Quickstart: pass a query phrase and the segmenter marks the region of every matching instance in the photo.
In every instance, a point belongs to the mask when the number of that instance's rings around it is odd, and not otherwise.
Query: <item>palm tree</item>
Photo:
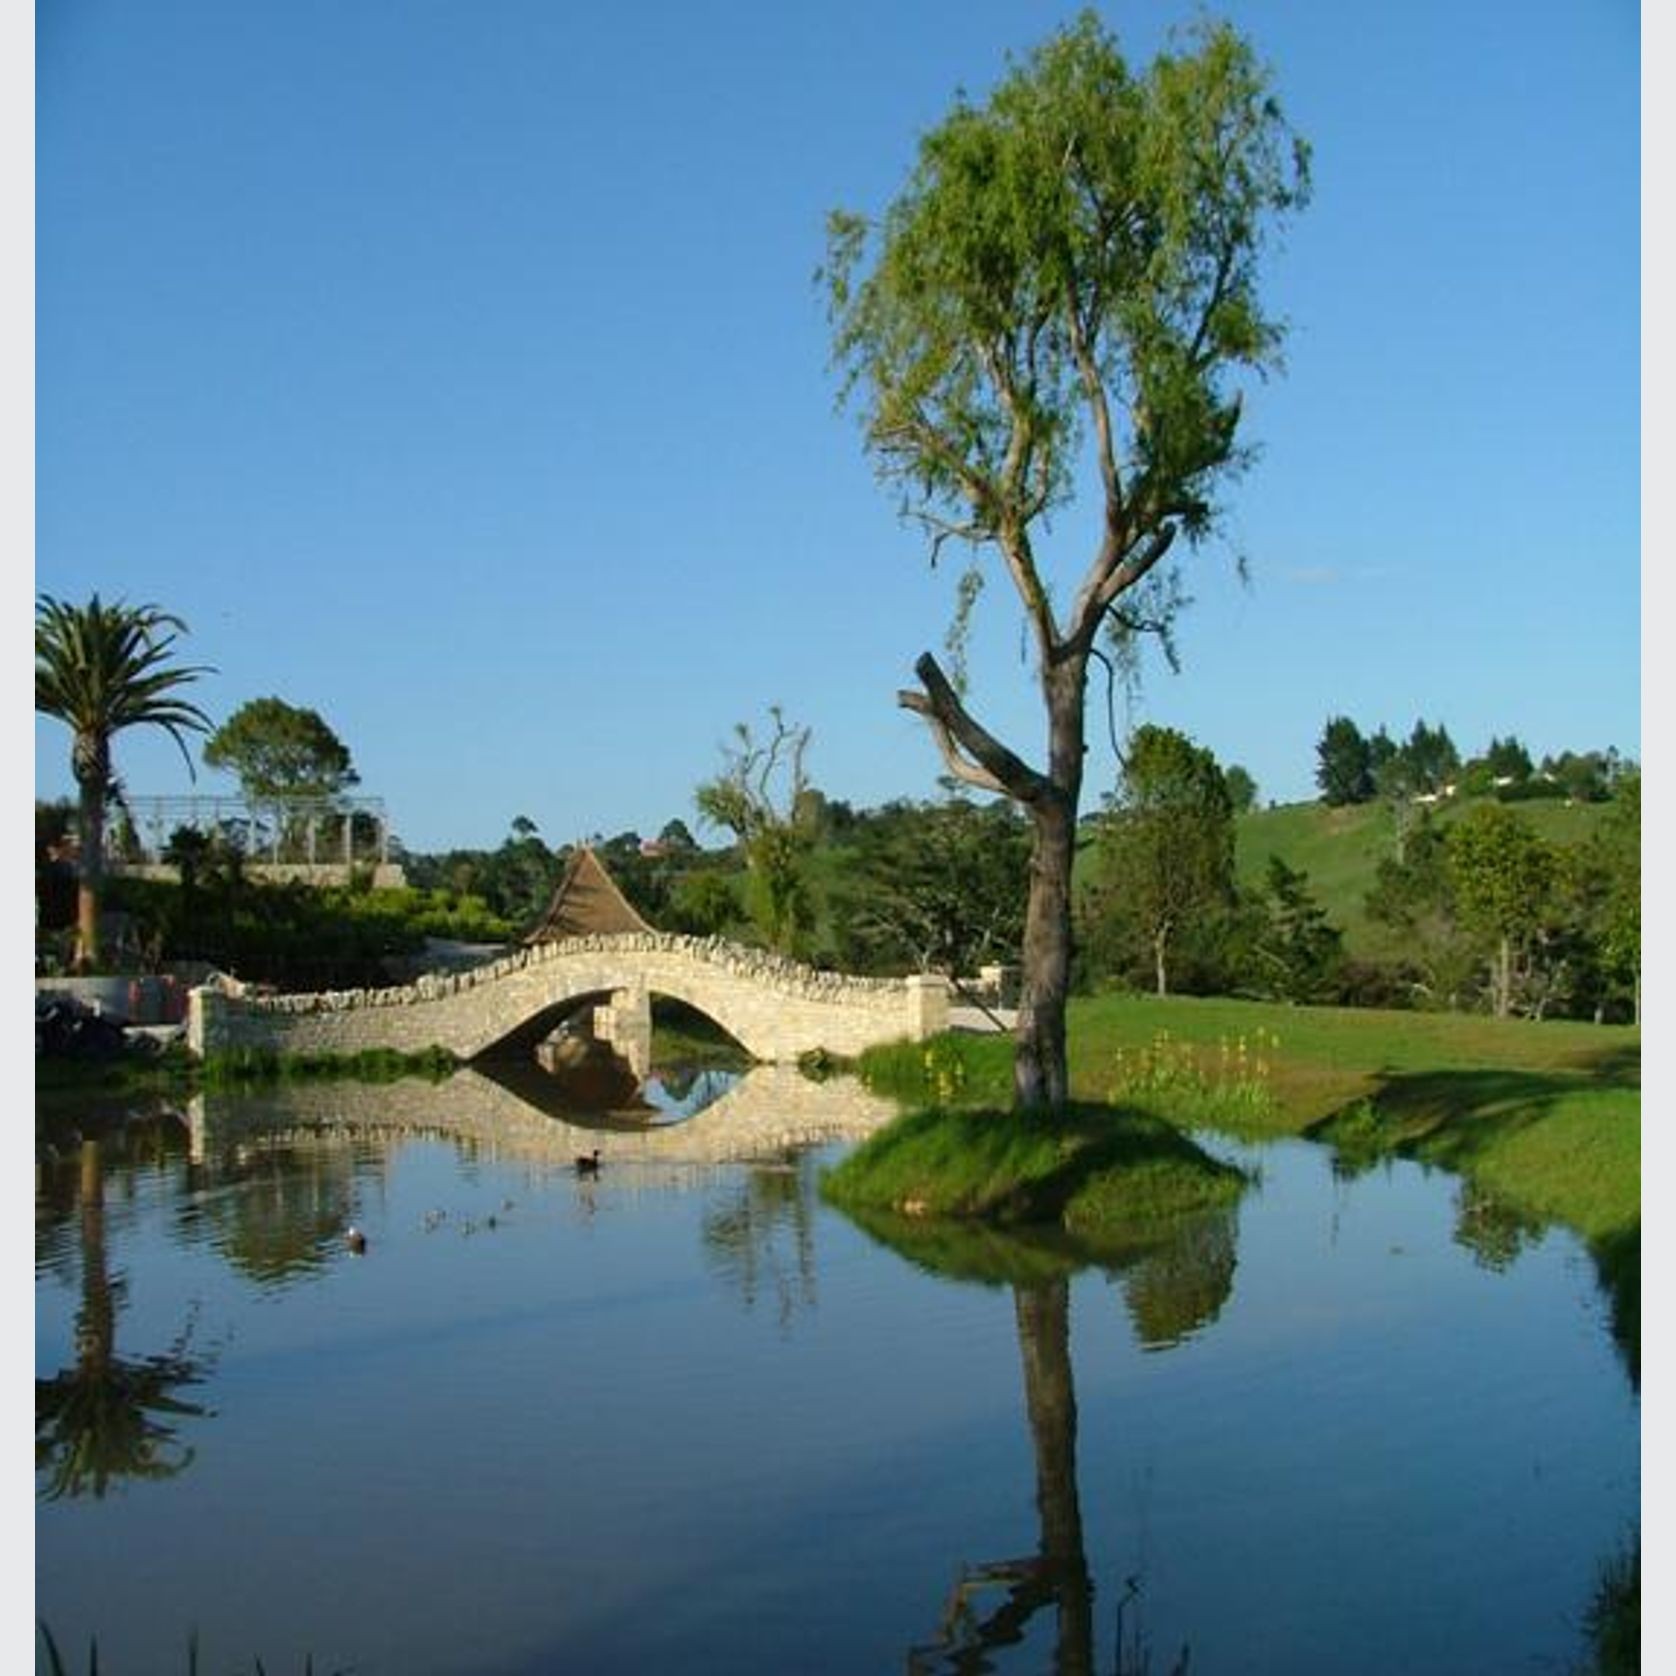
[[[176,1394],[182,1388],[202,1382],[210,1360],[190,1354],[191,1324],[165,1353],[140,1359],[117,1356],[114,1337],[126,1281],[110,1273],[104,1213],[104,1173],[98,1140],[83,1142],[80,1176],[80,1216],[82,1301],[75,1325],[76,1364],[35,1383],[35,1460],[40,1498],[49,1500],[90,1495],[100,1499],[124,1479],[165,1480],[186,1470],[194,1451],[176,1440],[177,1421],[210,1412]]]
[[[98,908],[102,880],[105,815],[113,784],[111,738],[122,729],[139,725],[159,725],[171,734],[193,771],[182,730],[209,731],[209,719],[194,705],[174,695],[177,689],[209,670],[207,666],[182,666],[171,662],[177,634],[187,629],[183,621],[153,605],[103,604],[96,592],[85,606],[73,606],[42,593],[37,599],[35,709],[63,721],[73,732],[71,767],[79,789],[78,832],[80,846],[76,970],[93,970],[99,957]]]

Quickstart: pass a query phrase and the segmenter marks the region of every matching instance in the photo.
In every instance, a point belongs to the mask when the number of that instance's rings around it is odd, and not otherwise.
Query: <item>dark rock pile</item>
[[[35,1012],[35,1048],[37,1057],[66,1058],[87,1061],[108,1061],[122,1056],[128,1049],[126,1032],[120,1024],[103,1016],[73,997],[62,995],[38,997]]]

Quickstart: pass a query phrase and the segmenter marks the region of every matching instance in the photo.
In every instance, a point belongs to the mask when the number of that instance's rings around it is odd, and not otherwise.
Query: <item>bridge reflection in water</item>
[[[816,1082],[791,1065],[756,1066],[694,1116],[674,1123],[653,1104],[597,1114],[567,1110],[557,1102],[557,1082],[536,1069],[461,1070],[443,1082],[295,1084],[256,1093],[206,1091],[192,1097],[188,1111],[191,1156],[196,1163],[208,1161],[233,1148],[301,1132],[353,1136],[356,1132],[452,1137],[492,1153],[569,1165],[578,1154],[599,1151],[603,1164],[719,1164],[777,1157],[789,1149],[865,1137],[893,1117],[895,1107],[847,1076]]]

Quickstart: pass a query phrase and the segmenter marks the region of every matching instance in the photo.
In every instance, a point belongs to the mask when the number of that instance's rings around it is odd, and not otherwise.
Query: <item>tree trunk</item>
[[[1168,996],[1166,954],[1168,935],[1168,928],[1161,928],[1154,932],[1153,946],[1155,969],[1155,991],[1157,996],[1161,998]]]
[[[1093,1670],[1093,1589],[1087,1566],[1077,1480],[1076,1455],[1077,1416],[1069,1344],[1069,1282],[1062,1280],[1014,1289],[1016,1319],[1023,1363],[1026,1403],[1035,1455],[1041,1556],[1059,1608],[1059,1634],[1055,1670],[1059,1676],[1088,1676]]]
[[[1498,1018],[1510,1017],[1512,984],[1511,965],[1511,940],[1505,933],[1499,940],[1495,970],[1495,1013]]]
[[[1074,843],[1074,818],[1057,802],[1032,809],[1035,830],[1021,967],[1021,994],[1015,1029],[1015,1105],[1025,1109],[1062,1107],[1069,1096],[1065,1019],[1071,956],[1070,890]]]
[[[80,1216],[82,1285],[81,1306],[76,1317],[75,1338],[78,1362],[94,1382],[107,1375],[113,1359],[116,1307],[106,1254],[104,1186],[100,1142],[83,1141],[80,1163]]]
[[[95,970],[100,961],[99,912],[102,892],[105,813],[104,787],[85,779],[79,785],[78,836],[79,848],[76,946],[73,961],[75,970],[83,973]]]
[[[1030,804],[1034,835],[1021,966],[1021,992],[1015,1034],[1014,1097],[1018,1109],[1060,1109],[1069,1098],[1065,1018],[1073,948],[1071,912],[1073,864],[1084,750],[1083,713],[1086,660],[1068,657],[1044,671],[1043,684],[1049,716],[1050,739],[1048,789]]]

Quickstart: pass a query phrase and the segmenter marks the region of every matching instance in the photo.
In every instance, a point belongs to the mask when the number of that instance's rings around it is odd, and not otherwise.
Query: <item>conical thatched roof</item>
[[[579,936],[652,931],[650,927],[627,901],[591,847],[580,846],[572,852],[549,906],[539,923],[522,939],[525,945],[535,945]]]

